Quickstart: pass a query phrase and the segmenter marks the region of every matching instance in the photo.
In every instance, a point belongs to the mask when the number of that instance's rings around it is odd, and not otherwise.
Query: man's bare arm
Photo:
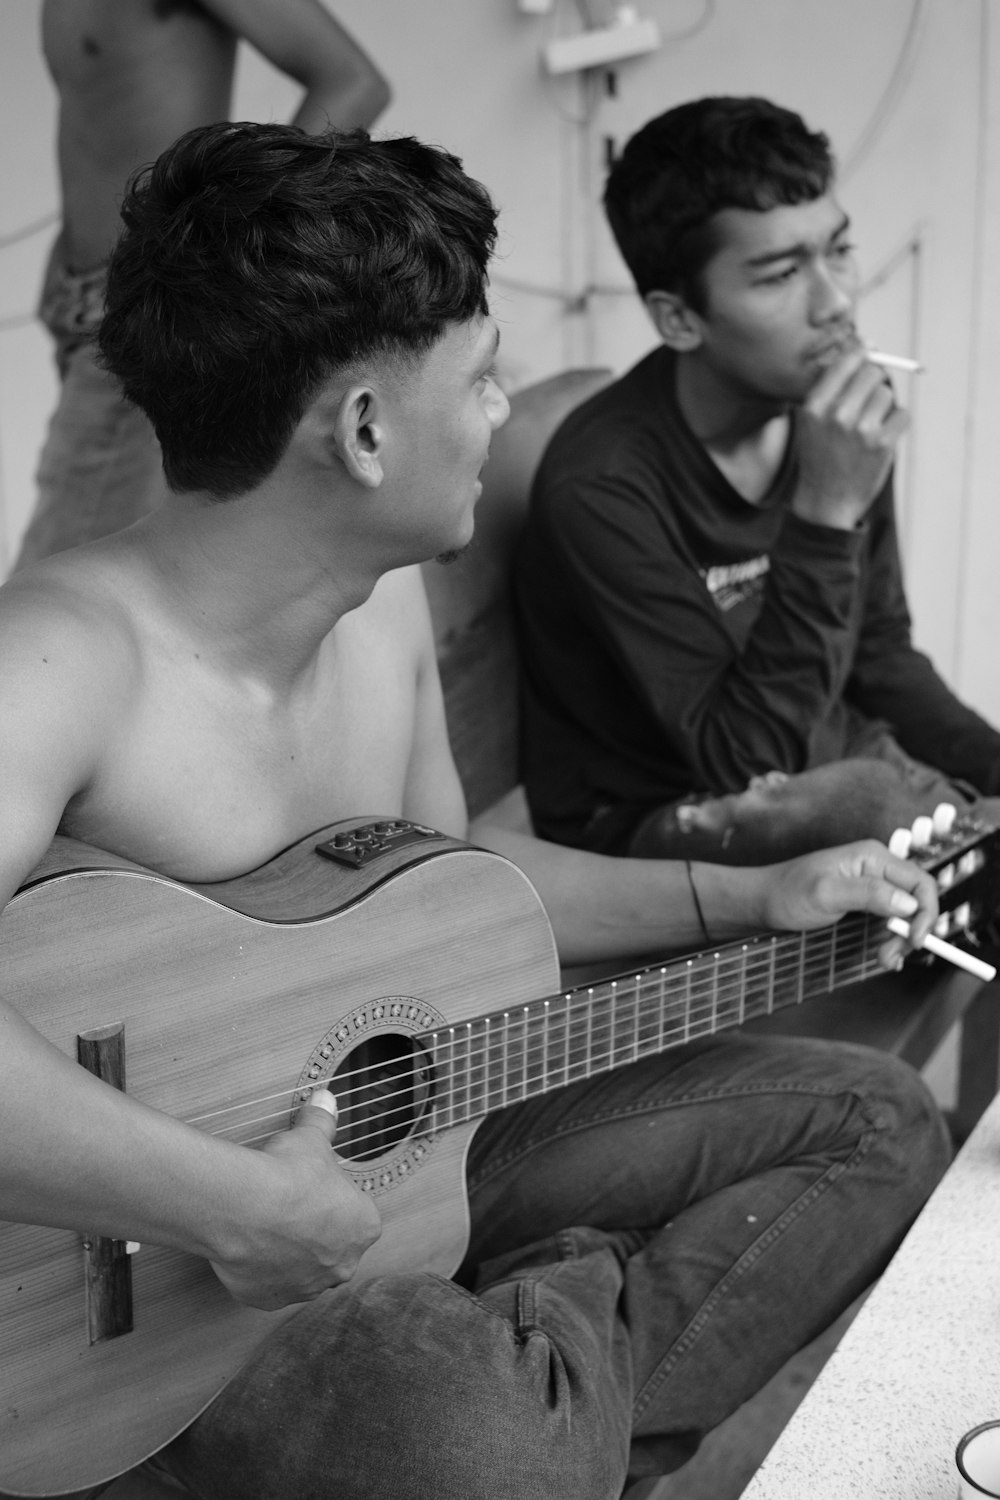
[[[684,864],[680,862],[615,858],[553,845],[533,837],[493,826],[484,817],[471,825],[471,840],[507,856],[531,878],[546,908],[564,964],[705,947],[705,937]],[[885,967],[896,967],[904,952],[917,945],[932,926],[938,911],[935,883],[915,865],[896,858],[875,841],[866,841],[761,868],[697,864],[691,866],[706,927],[716,943],[771,929],[803,930],[830,925],[851,910],[865,910],[882,917],[901,916],[912,923],[909,944],[887,934],[879,953]]]
[[[306,92],[292,122],[311,133],[329,128],[369,127],[391,102],[389,83],[363,50],[319,0],[203,0],[205,9],[240,38],[244,39],[274,66],[301,84]]]
[[[307,1299],[352,1275],[361,1254],[379,1233],[378,1210],[339,1167],[321,1130],[305,1128],[274,1138],[264,1151],[254,1151],[208,1136],[101,1083],[38,1033],[18,1011],[16,993],[0,1000],[0,1219],[37,1223],[170,1246],[210,1259],[224,1284],[239,1299],[264,1308]],[[128,653],[113,650],[113,629],[94,637],[94,620],[45,602],[46,623],[40,625],[28,589],[20,589],[26,607],[3,609],[0,634],[0,909],[44,854],[66,805],[94,773],[109,722],[128,713]]]

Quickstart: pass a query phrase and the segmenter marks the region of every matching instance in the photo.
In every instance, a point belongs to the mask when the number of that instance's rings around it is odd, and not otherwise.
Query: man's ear
[[[702,341],[701,320],[679,293],[657,290],[646,294],[643,300],[656,329],[665,344],[677,352],[689,352],[699,347]]]
[[[342,393],[333,414],[333,438],[337,454],[350,478],[367,488],[377,489],[384,479],[382,461],[385,434],[379,413],[379,397],[370,385],[353,385]]]

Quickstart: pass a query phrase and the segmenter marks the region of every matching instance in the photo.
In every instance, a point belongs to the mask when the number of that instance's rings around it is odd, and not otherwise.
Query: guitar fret
[[[611,998],[612,1032],[611,1066],[615,1068],[633,1060],[632,1040],[628,1014],[622,1017],[619,989],[617,981],[612,981],[610,988]]]
[[[472,1021],[467,1024],[467,1041],[469,1062],[467,1099],[468,1103],[468,1118],[474,1118],[487,1112],[487,1084],[486,1049],[477,1043],[477,1026],[481,1027],[484,1039],[488,1031],[488,1023]]]
[[[719,1016],[718,1005],[719,999],[718,976],[719,959],[717,952],[714,957],[713,971],[710,979],[706,978],[704,982],[711,987],[711,1028],[713,1033],[719,1029]]]
[[[662,1050],[665,1044],[666,998],[666,990],[665,981],[666,971],[662,966],[658,972],[658,998],[659,1018],[658,1035],[659,1043],[658,1050]]]
[[[523,1097],[525,1046],[523,1011],[511,1013],[509,1024],[510,1030],[507,1051],[507,1099],[509,1103],[520,1102]]]
[[[732,985],[733,974],[732,966],[727,966],[720,952],[715,952],[712,971],[713,999],[713,1020],[716,1030],[741,1025],[743,1008],[743,990],[741,984]]]
[[[828,992],[832,992],[836,986],[836,969],[837,947],[836,935],[837,930],[834,926],[829,933],[829,943],[830,947],[827,988]]]
[[[639,975],[633,979],[634,998],[638,1019],[638,1039],[639,1055],[643,1057],[656,1054],[659,1049],[658,1045],[662,1013],[659,1001],[658,987],[653,983],[644,986]]]
[[[548,1087],[549,1065],[550,1017],[550,1003],[547,999],[544,1003],[544,1011],[542,1019],[540,1057],[541,1061],[540,1072],[542,1088]]]
[[[524,1098],[525,1038],[524,1033],[523,1010],[510,1019],[511,1035],[508,1041],[507,1052],[506,1085],[505,1099],[508,1103],[519,1102]]]
[[[691,1039],[692,989],[692,963],[689,959],[685,964],[684,977],[683,1024],[684,1032],[683,1039],[685,1043]]]
[[[506,1015],[496,1023],[491,1024],[491,1018],[486,1018],[487,1035],[486,1058],[486,1085],[487,1107],[489,1111],[502,1107],[505,1101],[504,1096],[506,1058],[505,1046],[506,1028]]]
[[[540,1014],[535,1017],[533,1022],[526,1007],[524,1013],[525,1054],[525,1068],[522,1098],[531,1097],[547,1089],[550,1010],[550,1001],[546,999]],[[537,1034],[539,1045],[533,1045],[533,1034]]]
[[[456,1030],[452,1027],[448,1029],[449,1059],[447,1073],[449,1084],[447,1092],[447,1125],[453,1125],[457,1123],[457,1102],[461,1096],[458,1080],[460,1076]]]

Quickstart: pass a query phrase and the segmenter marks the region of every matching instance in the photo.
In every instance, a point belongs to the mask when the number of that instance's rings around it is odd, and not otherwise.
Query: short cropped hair
[[[362,130],[312,135],[288,125],[223,122],[188,132],[130,182],[122,208],[125,229],[111,257],[99,348],[104,365],[117,377],[128,400],[147,413],[160,442],[167,481],[173,490],[201,490],[221,500],[246,492],[272,472],[318,388],[335,373],[373,357],[406,360],[425,354],[450,325],[486,313],[487,268],[496,238],[496,211],[485,188],[465,174],[457,157],[409,138],[373,140]]]
[[[608,175],[603,201],[610,226],[641,296],[658,289],[678,293],[697,311],[706,311],[702,272],[718,246],[714,217],[727,207],[759,211],[816,199],[828,191],[836,169],[826,134],[809,131],[800,116],[760,97],[707,97],[677,106],[647,123],[627,143]]]

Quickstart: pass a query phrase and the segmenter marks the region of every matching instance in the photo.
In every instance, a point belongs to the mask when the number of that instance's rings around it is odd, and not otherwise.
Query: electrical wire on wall
[[[59,220],[59,212],[53,211],[37,219],[29,222],[11,231],[0,233],[0,251],[13,247],[56,225]],[[33,309],[25,312],[0,317],[0,333],[28,326],[34,322],[36,315]]]
[[[546,97],[555,115],[578,133],[577,160],[587,169],[594,159],[592,130],[599,113],[602,96],[617,91],[617,68],[595,68],[581,71],[573,80],[581,105],[576,111],[567,108],[562,97],[565,89],[554,76],[543,72],[542,81]],[[575,316],[587,314],[593,296],[634,298],[634,288],[629,285],[601,285],[587,274],[576,287],[547,285],[494,272],[492,282],[504,290],[560,303],[565,314]],[[690,40],[708,27],[716,15],[717,0],[703,0],[701,11],[691,24],[675,31],[661,32],[661,44],[664,48]],[[562,32],[562,20],[571,9],[577,21],[581,12],[586,20],[594,18],[585,0],[555,0],[550,16],[546,40]],[[563,216],[563,236],[575,233],[578,215],[566,210]],[[580,258],[579,248],[564,246],[562,258],[565,266]],[[593,264],[593,236],[588,233],[589,243],[582,254],[588,268]],[[653,4],[666,12],[668,0],[653,0]],[[586,173],[586,188],[591,188],[589,169]],[[588,207],[592,194],[587,192]]]
[[[841,182],[848,180],[859,168],[870,154],[875,143],[888,123],[912,77],[926,18],[926,0],[913,0],[903,39],[898,56],[882,94],[856,143],[839,163],[838,177]]]

